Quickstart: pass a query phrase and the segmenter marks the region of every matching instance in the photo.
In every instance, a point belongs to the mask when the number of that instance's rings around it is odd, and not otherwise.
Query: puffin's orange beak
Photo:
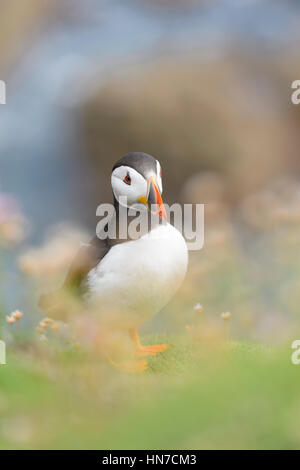
[[[166,211],[165,209],[160,192],[155,182],[153,181],[152,180],[150,187],[150,191],[151,189],[151,185],[154,189],[155,195],[155,203],[158,209],[157,211],[157,215],[164,218],[166,221],[167,219]],[[148,204],[149,202],[149,196],[148,198]]]
[[[167,220],[166,210],[165,209],[160,192],[158,188],[154,177],[150,177],[148,180],[148,197],[140,196],[139,201],[143,203],[148,205],[149,210],[153,209],[153,206],[156,206],[157,210],[155,213],[159,216],[165,218],[163,219]]]

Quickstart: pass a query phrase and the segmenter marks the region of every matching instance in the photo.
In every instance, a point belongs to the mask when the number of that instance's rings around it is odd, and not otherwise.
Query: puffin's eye
[[[124,178],[123,180],[127,185],[131,185],[131,178],[128,172],[127,174]]]

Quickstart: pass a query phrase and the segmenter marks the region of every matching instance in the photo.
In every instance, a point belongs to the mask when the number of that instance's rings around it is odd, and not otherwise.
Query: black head
[[[132,152],[121,158],[114,166],[112,170],[111,181],[115,203],[120,204],[123,206],[137,210],[145,210],[146,206],[151,212],[155,204],[159,209],[158,214],[162,213],[165,218],[165,210],[161,199],[162,187],[162,176],[160,162],[150,155],[142,152]]]
[[[143,152],[130,152],[117,161],[112,170],[113,172],[117,168],[123,166],[131,167],[142,175],[146,180],[149,176],[157,174],[157,160],[152,156]]]

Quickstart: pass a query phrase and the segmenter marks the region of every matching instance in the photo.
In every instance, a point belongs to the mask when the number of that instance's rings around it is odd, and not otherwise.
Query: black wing
[[[66,293],[66,291],[79,295],[83,294],[85,289],[85,285],[84,281],[89,271],[95,267],[108,252],[111,246],[108,239],[102,240],[97,237],[94,237],[89,244],[82,245],[74,259],[70,267],[63,285],[59,290],[46,294],[41,295],[38,304],[51,318],[55,318],[64,319],[66,316],[66,306],[64,301]]]
[[[81,293],[83,287],[83,283],[89,271],[95,267],[108,252],[111,246],[108,239],[101,240],[96,235],[89,244],[82,245],[74,259],[70,267],[65,280],[63,287]]]

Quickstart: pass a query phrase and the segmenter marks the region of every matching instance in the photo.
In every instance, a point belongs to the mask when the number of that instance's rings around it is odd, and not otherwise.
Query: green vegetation
[[[0,367],[0,449],[24,448],[37,448],[148,449],[258,448],[299,448],[300,435],[297,423],[300,416],[299,369],[290,362],[290,346],[277,350],[269,350],[246,343],[235,343],[207,348],[198,346],[187,338],[168,338],[173,347],[164,353],[149,360],[149,369],[142,374],[132,375],[116,371],[100,359],[88,357],[78,352],[35,353],[31,351],[8,353],[8,365]],[[160,340],[167,338],[144,338],[145,343]]]

